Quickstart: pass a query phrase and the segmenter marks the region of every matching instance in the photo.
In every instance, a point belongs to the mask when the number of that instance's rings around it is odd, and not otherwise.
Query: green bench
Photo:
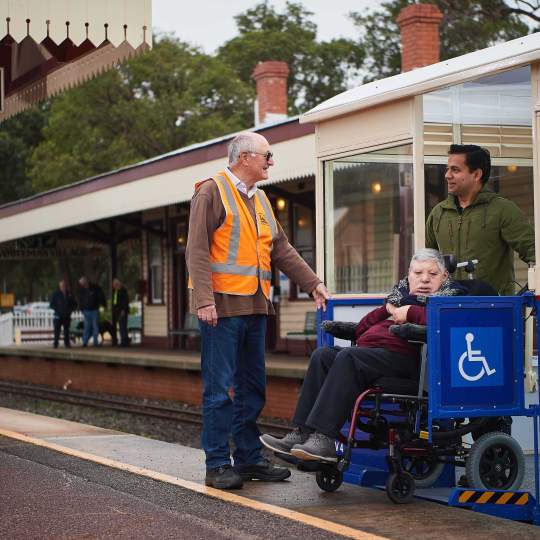
[[[313,311],[310,311],[305,314],[304,326],[303,331],[287,332],[286,337],[287,340],[301,340],[305,341],[307,354],[311,354],[313,352],[312,341],[317,339],[317,313]]]
[[[177,336],[180,338],[180,348],[185,348],[187,338],[200,338],[200,331],[198,323],[198,318],[193,314],[188,312],[185,316],[183,328],[179,329],[171,329],[169,333],[172,337]]]
[[[127,328],[128,334],[132,343],[135,342],[134,338],[138,333],[139,337],[142,333],[142,319],[141,315],[128,315],[127,324]]]

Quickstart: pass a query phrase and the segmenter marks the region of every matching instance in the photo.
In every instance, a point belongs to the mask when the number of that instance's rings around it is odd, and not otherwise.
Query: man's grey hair
[[[228,147],[228,156],[229,164],[231,165],[236,163],[243,152],[256,152],[256,144],[255,137],[250,133],[241,133],[234,138]]]
[[[434,260],[437,264],[441,272],[446,272],[446,267],[444,259],[441,253],[437,250],[428,248],[422,248],[417,250],[413,256],[412,256],[410,265],[416,261],[420,262],[423,261]]]

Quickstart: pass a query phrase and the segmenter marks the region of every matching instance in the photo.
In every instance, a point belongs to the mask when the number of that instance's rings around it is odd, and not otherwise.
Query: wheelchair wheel
[[[437,461],[436,457],[427,455],[428,456],[402,456],[401,464],[403,471],[409,473],[414,479],[416,489],[417,488],[427,488],[432,486],[440,477],[444,469],[445,464]]]
[[[337,490],[341,485],[343,480],[343,476],[342,472],[332,467],[326,467],[316,472],[316,481],[319,488],[325,491],[329,492],[333,492]]]
[[[515,490],[520,488],[523,480],[525,469],[525,462],[523,452],[517,441],[507,434],[500,432],[491,432],[481,436],[472,446],[466,462],[466,476],[470,487],[480,489]]]
[[[386,492],[391,501],[397,504],[403,504],[411,502],[414,496],[415,486],[415,481],[412,475],[406,472],[399,473],[391,473],[388,477],[386,483]]]

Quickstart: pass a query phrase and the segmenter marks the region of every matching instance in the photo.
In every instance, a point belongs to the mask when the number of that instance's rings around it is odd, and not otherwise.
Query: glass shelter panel
[[[492,158],[492,169],[488,187],[493,191],[511,200],[520,207],[532,223],[534,218],[533,194],[531,69],[527,66],[436,91],[423,96],[424,124],[424,144],[426,217],[435,205],[448,196],[445,175],[448,151],[451,144],[475,144],[488,149]],[[522,285],[527,279],[527,265],[515,257],[516,281]]]
[[[398,147],[326,161],[325,166],[325,202],[326,246],[325,261],[327,283],[332,293],[379,293],[388,291],[400,276],[405,272],[412,253],[413,223],[412,153],[411,144]]]

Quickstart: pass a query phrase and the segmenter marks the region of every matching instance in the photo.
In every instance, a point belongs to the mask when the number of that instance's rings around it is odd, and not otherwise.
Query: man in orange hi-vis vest
[[[192,293],[192,310],[198,316],[202,342],[201,367],[203,382],[203,418],[202,443],[206,456],[206,485],[222,489],[241,488],[244,480],[280,481],[290,476],[289,469],[274,466],[264,459],[256,422],[265,402],[266,376],[264,362],[266,322],[273,309],[270,299],[271,269],[272,263],[314,298],[317,308],[325,308],[329,293],[324,285],[291,245],[275,217],[270,203],[264,192],[256,187],[256,182],[267,179],[269,168],[275,163],[268,141],[259,134],[248,132],[237,135],[229,146],[229,166],[209,179],[196,184],[191,206],[188,241],[186,255]],[[232,466],[229,443],[231,433],[235,444]],[[234,399],[228,394],[232,386]]]

